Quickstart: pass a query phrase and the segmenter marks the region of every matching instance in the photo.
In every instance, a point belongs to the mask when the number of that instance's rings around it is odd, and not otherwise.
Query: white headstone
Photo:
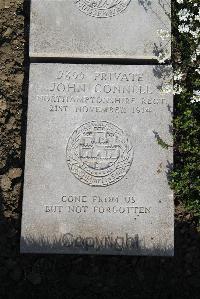
[[[171,9],[169,0],[76,0],[31,0],[31,7],[30,50],[30,56],[35,58],[40,57],[54,57],[99,58],[148,59],[169,59],[171,50],[171,26],[170,15]]]
[[[48,253],[77,253],[137,255],[173,255],[173,196],[168,183],[168,177],[173,161],[172,140],[170,132],[173,104],[171,66],[95,65],[53,64],[31,64],[30,71],[29,100],[23,210],[21,245],[21,252]]]

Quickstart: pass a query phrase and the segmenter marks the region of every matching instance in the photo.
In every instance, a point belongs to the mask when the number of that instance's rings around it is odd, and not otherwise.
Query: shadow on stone
[[[111,241],[110,238],[107,242],[103,242],[98,238],[85,238],[79,237],[73,240],[66,239],[65,237],[59,239],[55,237],[51,240],[47,237],[41,235],[37,240],[30,236],[31,237],[23,238],[22,236],[21,243],[21,249],[22,253],[54,253],[85,254],[95,254],[118,255],[128,255],[161,256],[173,256],[173,247],[165,246],[152,246],[152,248],[148,248],[140,244],[140,241],[137,235],[131,244],[129,244],[120,238]]]
[[[157,1],[159,6],[169,18],[170,20],[171,18],[170,10],[171,4],[170,6],[170,1],[164,0],[160,0],[158,1]],[[138,0],[138,3],[143,7],[146,12],[148,12],[148,10],[152,10],[152,12],[156,14],[159,18],[159,15],[155,12],[154,11],[152,8],[152,0]]]

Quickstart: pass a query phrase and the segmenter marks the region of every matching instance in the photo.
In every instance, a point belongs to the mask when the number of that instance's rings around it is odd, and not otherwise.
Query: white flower
[[[189,9],[188,11],[185,7],[184,9],[182,9],[178,12],[179,20],[182,21],[187,21],[188,18],[192,15],[189,11]]]
[[[163,94],[167,94],[172,92],[173,90],[172,91],[172,86],[170,84],[166,84],[166,83],[162,85],[160,92]]]
[[[189,25],[187,25],[181,24],[183,25],[179,25],[178,28],[179,32],[182,33],[187,33],[191,30],[190,29]]]
[[[195,20],[200,22],[200,10],[199,8],[198,15],[195,16]]]
[[[166,40],[170,38],[170,34],[168,30],[160,29],[161,30],[157,30],[157,32],[159,36],[162,40]]]
[[[173,94],[180,94],[183,90],[183,89],[180,85],[176,84],[174,86]]]
[[[199,55],[200,55],[200,45],[198,45],[196,50],[196,54]]]
[[[169,57],[168,50],[166,49],[164,50],[158,54],[157,59],[159,63],[165,63],[168,58],[169,60]]]
[[[179,71],[176,71],[174,74],[174,80],[176,81],[180,81],[182,79],[183,75],[184,74]]]
[[[199,66],[196,70],[195,68],[195,72],[197,72],[200,76],[200,68]]]
[[[190,32],[196,40],[197,38],[198,40],[200,30],[198,27],[195,31],[190,31]]]
[[[191,103],[196,103],[200,102],[200,91],[198,90],[193,92],[193,96],[191,100]]]
[[[195,62],[197,60],[197,56],[196,53],[193,53],[191,57],[191,62]]]

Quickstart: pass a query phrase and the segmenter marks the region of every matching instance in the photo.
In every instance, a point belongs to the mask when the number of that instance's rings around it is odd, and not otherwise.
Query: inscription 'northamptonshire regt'
[[[75,0],[75,4],[78,6],[79,10],[83,12],[87,15],[98,18],[103,18],[112,17],[122,12],[126,9],[129,4],[131,0]]]
[[[112,123],[105,121],[92,121],[82,125],[76,130],[73,133],[69,139],[67,147],[67,162],[70,170],[74,175],[77,178],[82,182],[91,186],[107,186],[115,183],[125,176],[131,165],[133,158],[133,148],[129,138],[125,132]]]

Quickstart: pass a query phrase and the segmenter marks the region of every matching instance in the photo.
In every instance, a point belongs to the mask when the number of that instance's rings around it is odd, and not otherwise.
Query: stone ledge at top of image
[[[69,0],[31,0],[30,46],[30,57],[37,58],[37,57],[46,58],[52,57],[59,58],[110,58],[133,59],[156,59],[163,61],[170,59],[171,53],[171,1],[167,0]]]

